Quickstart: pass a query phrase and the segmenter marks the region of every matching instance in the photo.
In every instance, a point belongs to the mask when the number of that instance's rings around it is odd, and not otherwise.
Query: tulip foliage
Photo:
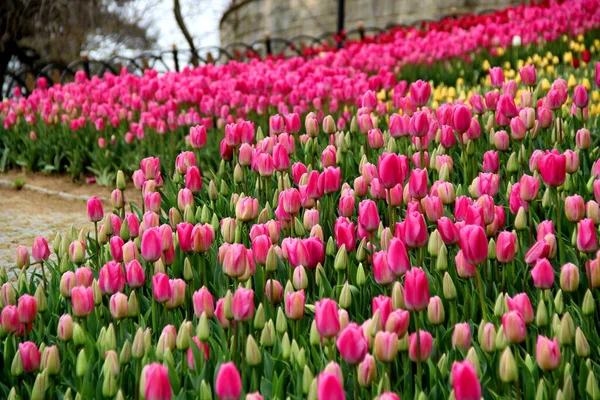
[[[356,105],[345,105],[341,122],[322,110],[313,98],[314,113],[282,96],[296,112],[272,112],[268,118],[247,112],[208,135],[204,123],[187,128],[187,147],[166,135],[145,140],[149,153],[172,149],[177,157],[144,157],[131,173],[132,187],[126,185],[126,172],[117,172],[110,210],[96,197],[87,201],[89,228],[58,233],[51,241],[39,236],[31,247],[17,246],[15,269],[0,271],[0,398],[236,399],[289,398],[330,399],[361,398],[453,398],[458,400],[488,398],[600,398],[597,377],[600,373],[600,269],[598,235],[600,220],[600,174],[597,107],[600,63],[564,67],[565,80],[547,65],[537,67],[533,56],[520,69],[490,67],[482,84],[459,87],[465,97],[443,103],[438,88],[422,80],[380,91],[364,90]],[[174,97],[192,94],[156,88],[142,97],[158,96],[176,109]],[[136,102],[140,97],[115,90],[123,102]],[[114,85],[117,77],[79,83]],[[583,1],[582,13],[593,13],[595,1]],[[571,47],[585,46],[580,38]]]

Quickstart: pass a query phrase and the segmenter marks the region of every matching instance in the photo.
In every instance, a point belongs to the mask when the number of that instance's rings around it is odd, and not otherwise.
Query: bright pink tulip
[[[515,257],[516,251],[516,247],[517,237],[515,233],[506,231],[502,231],[498,236],[496,243],[496,257],[499,262],[505,264],[513,261]]]
[[[449,218],[445,217],[441,217],[437,222],[437,228],[443,241],[447,245],[455,244],[459,241],[460,235],[459,231],[454,222]]]
[[[582,85],[579,85],[574,88],[573,103],[574,105],[579,108],[586,108],[589,102],[589,99],[586,87]]]
[[[143,286],[145,281],[145,275],[144,270],[142,266],[139,261],[134,259],[125,265],[126,273],[126,277],[127,283],[131,289],[135,289]]]
[[[18,351],[20,356],[23,367],[23,371],[27,373],[36,371],[39,369],[41,360],[41,354],[36,345],[32,341],[28,341],[23,343],[19,343],[18,347]]]
[[[480,400],[482,395],[481,386],[475,369],[471,363],[467,360],[460,362],[454,362],[452,368],[452,386],[454,390],[454,395],[457,400]]]
[[[206,128],[204,125],[199,125],[190,128],[190,144],[192,148],[199,149],[204,147],[206,143],[207,139]]]
[[[153,295],[156,301],[160,303],[164,303],[171,299],[173,295],[173,288],[169,281],[168,275],[162,273],[158,273],[152,277],[152,285]]]
[[[491,150],[484,153],[483,158],[483,168],[484,172],[493,173],[497,173],[499,169],[499,157],[498,152]]]
[[[551,151],[548,151],[541,156],[538,162],[538,166],[543,180],[548,186],[555,187],[561,186],[564,182],[566,178],[566,158],[564,154],[560,154],[555,150]]]
[[[470,278],[476,275],[476,266],[468,262],[467,261],[464,256],[464,252],[460,249],[455,256],[455,263],[457,272],[460,277],[464,279]]]
[[[428,332],[423,330],[419,330],[419,353],[417,350],[417,333],[412,333],[409,337],[409,357],[411,361],[416,362],[418,360],[422,362],[427,360],[431,353],[433,345],[433,340],[432,335]]]
[[[489,71],[491,83],[492,87],[499,88],[503,86],[505,79],[504,72],[501,67],[494,67],[489,69]]]
[[[204,312],[208,318],[212,318],[214,311],[214,299],[212,295],[207,288],[204,286],[193,294],[192,299],[194,311],[197,317],[200,317]]]
[[[336,336],[340,329],[340,324],[338,314],[338,308],[337,303],[333,300],[325,298],[315,303],[315,318],[317,329],[321,337],[332,338]]]
[[[427,229],[423,215],[417,211],[413,211],[408,213],[405,219],[404,241],[406,245],[410,248],[419,248],[425,246],[427,242]]]
[[[236,291],[233,297],[232,306],[232,313],[236,321],[246,322],[250,320],[254,314],[254,291],[239,287]]]
[[[71,298],[73,313],[74,316],[79,317],[85,317],[89,315],[93,311],[94,307],[94,298],[93,291],[91,287],[75,286],[71,291]]]
[[[535,65],[526,65],[521,68],[519,72],[520,78],[524,85],[529,86],[534,86],[536,82],[536,70]]]
[[[525,256],[525,262],[530,265],[535,264],[538,259],[545,258],[549,255],[550,249],[550,245],[543,239],[537,241],[528,251]]]
[[[158,228],[151,228],[145,230],[142,236],[141,247],[141,254],[143,259],[148,262],[154,262],[161,258],[163,247],[161,234]]]
[[[146,180],[154,180],[160,173],[160,159],[153,157],[148,157],[140,160],[140,168]]]
[[[209,358],[209,347],[208,342],[202,343],[198,337],[192,337],[192,341],[196,344],[204,359],[206,362]],[[188,367],[192,370],[196,370],[195,358],[194,357],[194,352],[190,343],[190,347],[187,350],[187,359]]]
[[[107,294],[111,295],[117,292],[123,291],[126,281],[126,277],[121,264],[114,261],[109,261],[100,269],[98,281],[100,289],[103,294]]]
[[[207,252],[210,248],[214,240],[215,235],[214,228],[209,224],[196,224],[192,230],[191,233],[192,250],[197,253],[203,253]]]
[[[353,365],[357,364],[363,360],[368,351],[368,343],[364,336],[361,328],[354,323],[350,323],[341,332],[336,341],[337,348],[345,362]]]
[[[350,252],[355,250],[356,246],[356,236],[354,224],[350,222],[348,218],[343,217],[339,217],[336,221],[334,228],[335,238],[338,249],[343,245],[345,245],[346,251]]]
[[[406,162],[404,162],[404,156],[388,153],[384,153],[379,157],[378,166],[378,173],[381,183],[388,189],[404,182],[405,176]]]
[[[145,366],[142,371],[141,385],[140,389],[144,394],[146,400],[172,400],[172,391],[167,367],[155,362]]]
[[[577,235],[577,239],[576,241],[578,250],[585,253],[592,253],[598,249],[598,241],[595,227],[593,219],[586,218],[581,220],[578,224]]]
[[[89,220],[93,222],[98,222],[102,220],[104,216],[103,212],[102,203],[96,196],[90,198],[87,202],[87,211]]]
[[[188,253],[192,252],[192,234],[194,227],[193,225],[187,222],[183,222],[178,224],[176,228],[179,247],[184,253]]]
[[[473,225],[467,225],[460,230],[460,235],[459,244],[460,246],[466,261],[471,264],[478,265],[482,263],[487,259],[488,247],[487,238],[485,232],[481,226]]]
[[[406,247],[404,243],[400,239],[396,238],[392,238],[389,243],[388,250],[388,262],[390,270],[392,271],[395,277],[401,277],[409,270],[411,266],[410,261]]]
[[[373,298],[372,301],[372,310],[373,316],[378,310],[380,315],[381,321],[383,326],[385,326],[388,318],[392,311],[392,305],[391,298],[387,296],[380,295]]]
[[[378,229],[380,221],[377,207],[375,203],[371,200],[363,200],[359,205],[359,214],[358,221],[361,226],[368,232],[373,232]]]
[[[215,390],[220,400],[237,400],[241,394],[242,388],[242,384],[240,375],[234,363],[232,362],[221,364],[216,380]]]
[[[373,254],[373,274],[375,279],[378,284],[383,286],[391,284],[394,280],[395,276],[389,265],[388,260],[388,255],[386,251],[380,251]]]
[[[27,324],[32,323],[35,319],[37,312],[37,303],[36,299],[32,295],[25,294],[18,298],[18,305],[17,309],[18,311],[19,321],[23,324]]]
[[[471,122],[472,114],[471,116],[471,111],[467,106],[463,105],[459,105],[454,108],[453,117],[453,124],[454,128],[457,132],[461,134],[465,132],[469,129]]]
[[[554,271],[549,261],[545,258],[541,258],[536,261],[535,267],[531,270],[531,274],[536,288],[544,290],[552,287],[554,280]]]
[[[506,297],[508,309],[510,311],[518,311],[522,315],[524,320],[526,324],[531,324],[534,320],[534,312],[529,298],[526,293],[519,293],[512,297],[512,298],[508,296]]]
[[[342,385],[338,376],[333,373],[325,371],[320,374],[317,379],[317,400],[344,400],[346,399],[344,390]]]
[[[246,249],[242,244],[236,243],[229,247],[225,254],[222,264],[224,272],[231,277],[238,278],[244,275],[247,270],[254,271],[255,267],[251,250]]]
[[[427,277],[424,271],[420,268],[410,268],[410,270],[406,273],[404,285],[405,290],[404,297],[406,308],[411,311],[421,311],[426,309],[428,304],[430,295]]]

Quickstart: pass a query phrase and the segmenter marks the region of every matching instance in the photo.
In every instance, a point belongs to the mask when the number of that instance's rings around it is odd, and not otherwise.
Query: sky
[[[183,18],[194,40],[197,47],[214,46],[219,46],[219,21],[223,12],[232,0],[181,0]],[[158,47],[161,49],[170,49],[173,43],[182,48],[189,48],[185,39],[178,26],[174,17],[172,0],[138,0],[141,7],[149,7],[149,19],[152,20],[152,29],[158,33]]]

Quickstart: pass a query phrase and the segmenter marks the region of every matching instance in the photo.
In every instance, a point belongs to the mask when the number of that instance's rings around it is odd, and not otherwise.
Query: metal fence
[[[118,74],[122,67],[126,67],[131,74],[142,74],[145,69],[155,69],[161,72],[179,71],[186,66],[192,66],[194,61],[199,65],[208,64],[222,64],[232,61],[246,62],[255,59],[299,57],[298,56],[309,58],[317,56],[321,51],[334,51],[351,43],[362,41],[378,42],[384,33],[392,33],[396,29],[411,27],[427,30],[431,23],[436,23],[445,18],[456,18],[454,14],[435,20],[422,20],[411,25],[391,24],[384,27],[368,27],[361,25],[352,30],[337,32],[326,32],[318,36],[304,34],[289,38],[271,37],[267,35],[262,39],[251,43],[235,42],[222,47],[202,47],[193,52],[189,49],[180,49],[175,46],[170,50],[144,51],[132,57],[118,55],[102,60],[91,59],[85,56],[66,65],[59,63],[45,63],[37,62],[30,65],[21,65],[13,63],[13,68],[8,71],[0,94],[4,98],[12,96],[16,87],[20,88],[22,93],[26,95],[34,89],[37,78],[44,77],[51,83],[65,83],[73,81],[77,71],[84,71],[88,77],[95,76],[102,76],[106,73]],[[483,10],[480,14],[491,12],[495,10]]]

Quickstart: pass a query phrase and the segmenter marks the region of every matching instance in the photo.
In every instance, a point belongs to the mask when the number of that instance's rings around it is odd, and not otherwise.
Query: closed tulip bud
[[[118,376],[120,367],[119,364],[119,359],[115,350],[109,350],[104,355],[104,362],[102,370],[104,374],[111,374],[114,376]]]
[[[288,334],[285,332],[281,340],[281,345],[282,355],[284,360],[289,360],[291,353],[291,347]]]
[[[144,356],[145,352],[144,340],[144,336],[143,332],[141,328],[138,328],[134,337],[133,345],[131,350],[133,358],[137,360],[141,359]]]
[[[490,323],[484,324],[482,329],[480,329],[479,340],[480,345],[483,350],[488,353],[493,353],[496,349],[496,337],[497,333],[494,325]]]
[[[556,313],[560,315],[563,313],[564,307],[564,303],[562,291],[563,290],[559,289],[556,294],[554,300],[554,304]]]
[[[587,316],[593,315],[593,314],[595,310],[595,304],[593,295],[590,289],[587,289],[583,300],[582,307],[582,313]]]
[[[586,381],[586,387],[585,385],[586,392],[593,400],[597,400],[600,399],[600,389],[597,381],[593,371],[590,370]]]
[[[319,346],[321,342],[321,338],[318,330],[317,329],[316,320],[313,320],[313,321],[311,325],[310,332],[309,336],[310,344],[314,346]]]
[[[346,281],[340,293],[339,302],[340,307],[344,309],[348,309],[351,306],[352,302],[352,297],[350,289],[349,283]]]
[[[374,352],[378,360],[384,362],[390,362],[394,360],[397,354],[398,348],[398,338],[396,334],[388,332],[381,331],[376,334],[375,339],[374,348]]]
[[[116,335],[114,327],[112,323],[111,323],[106,331],[106,334],[104,338],[103,345],[105,350],[116,350],[117,348],[116,339]]]
[[[312,386],[313,380],[316,384],[316,381],[312,372],[309,367],[306,365],[304,367],[302,379],[302,386],[303,394],[308,394],[311,389],[311,384]]]
[[[561,289],[566,292],[573,292],[577,290],[579,286],[579,271],[578,267],[571,263],[568,263],[561,267],[560,279]]]
[[[575,326],[573,320],[568,312],[563,315],[559,325],[558,335],[557,335],[559,343],[562,345],[568,345],[572,344],[575,334]]]
[[[404,289],[401,283],[397,281],[393,283],[392,290],[392,297],[391,295],[392,301],[391,300],[392,305],[392,309],[396,310],[399,309],[403,309],[405,308],[404,299]]]
[[[261,345],[268,348],[273,346],[275,341],[275,330],[274,325],[272,320],[267,321],[267,322],[262,330],[260,341]]]
[[[518,211],[516,216],[514,225],[516,230],[521,231],[527,229],[528,226],[527,219],[526,211],[524,207],[520,207]]]
[[[443,323],[445,318],[444,306],[441,300],[438,296],[434,296],[430,298],[429,303],[427,309],[427,313],[429,322],[434,325],[439,325]]]
[[[518,378],[517,366],[512,352],[508,346],[504,351],[502,355],[500,360],[499,373],[502,382],[507,383],[515,382]]]
[[[257,344],[252,335],[248,335],[246,343],[246,360],[248,364],[252,367],[257,366],[261,363],[262,359],[262,355],[260,350]]]
[[[447,300],[451,301],[455,299],[457,295],[456,288],[452,279],[450,275],[446,272],[444,273],[443,284],[443,290],[444,298]]]
[[[81,349],[77,356],[76,365],[76,373],[77,377],[83,377],[87,371],[88,367],[88,361],[87,356],[85,352],[85,349]]]
[[[127,339],[124,344],[121,350],[119,357],[119,361],[121,364],[125,364],[129,362],[131,360],[132,354],[132,349],[131,342]]]
[[[587,340],[583,332],[580,327],[577,327],[575,335],[575,342],[576,352],[579,357],[584,358],[589,357],[590,353],[590,348]]]
[[[186,350],[189,348],[191,339],[192,331],[192,325],[190,321],[184,321],[180,326],[176,339],[176,348],[179,350]]]
[[[276,327],[276,332],[280,334],[284,334],[287,330],[287,320],[285,316],[281,307],[279,307],[277,311],[275,327]]]

